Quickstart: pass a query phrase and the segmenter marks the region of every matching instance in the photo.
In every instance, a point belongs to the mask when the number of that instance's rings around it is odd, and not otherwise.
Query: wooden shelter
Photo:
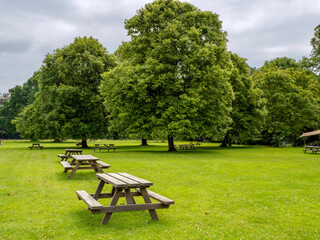
[[[320,130],[316,130],[316,131],[307,132],[302,134],[300,137],[300,138],[309,136],[320,135]]]

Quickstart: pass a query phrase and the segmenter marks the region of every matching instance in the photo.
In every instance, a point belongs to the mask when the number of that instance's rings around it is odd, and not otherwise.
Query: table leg
[[[112,199],[109,205],[110,206],[115,206],[117,203],[121,195],[123,189],[122,188],[118,189],[118,188],[115,190],[115,194],[114,194]],[[108,223],[112,215],[112,213],[106,213],[101,223],[101,224],[105,224]]]
[[[100,196],[102,190],[105,184],[106,183],[102,180],[101,180],[96,191],[94,195],[94,199],[98,200],[98,199]]]
[[[79,167],[81,165],[79,161],[74,168],[73,168],[71,172],[68,176],[67,179],[71,178],[76,171]]]
[[[125,192],[125,196],[127,204],[136,204],[135,200],[134,199],[130,190],[131,189],[126,189],[124,190]]]
[[[148,194],[146,189],[144,188],[140,188],[140,191],[144,199],[145,203],[152,203],[150,198]],[[149,210],[149,212],[153,220],[159,220],[159,219],[155,210]]]
[[[91,161],[92,164],[90,164],[95,166],[95,170],[97,173],[97,171],[101,173],[104,173],[102,169],[100,168],[99,164],[95,161]]]

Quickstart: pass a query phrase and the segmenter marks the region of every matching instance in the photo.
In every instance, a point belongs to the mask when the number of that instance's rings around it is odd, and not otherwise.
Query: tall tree
[[[132,41],[123,44],[118,51],[121,63],[112,71],[103,75],[104,80],[101,90],[105,97],[108,111],[114,125],[121,124],[123,128],[141,135],[141,138],[145,134],[168,139],[169,151],[174,151],[173,137],[195,137],[199,134],[221,139],[224,135],[231,120],[229,116],[233,94],[229,80],[230,70],[232,66],[229,54],[226,50],[226,33],[222,30],[218,15],[211,12],[203,12],[191,4],[173,0],[157,0],[140,9],[135,16],[125,22],[125,26]]]
[[[231,113],[232,123],[222,143],[222,146],[231,145],[232,138],[233,139],[243,142],[250,140],[255,140],[259,138],[261,131],[263,127],[265,115],[265,109],[262,97],[262,91],[254,86],[251,76],[250,68],[246,62],[246,59],[239,57],[237,54],[231,53],[231,57],[233,65],[233,67],[230,79],[233,90],[235,97],[232,103],[232,111]]]
[[[260,87],[263,92],[263,96],[266,100],[267,115],[266,120],[266,126],[269,133],[271,133],[274,138],[277,148],[279,145],[279,140],[281,136],[292,138],[293,144],[304,129],[317,126],[319,121],[320,110],[319,105],[319,92],[320,86],[315,75],[309,71],[302,70],[302,67],[294,67],[282,68],[281,66],[287,65],[287,58],[278,58],[265,64],[258,72],[253,75],[256,84]],[[291,58],[291,62],[293,63],[296,61]],[[295,64],[290,65],[295,66]]]
[[[107,129],[106,115],[104,110],[102,98],[98,90],[101,82],[101,74],[107,71],[113,67],[115,63],[113,58],[99,42],[91,37],[78,37],[69,45],[57,50],[53,53],[47,55],[40,70],[39,86],[40,88],[36,99],[33,104],[26,109],[16,120],[17,129],[26,137],[41,138],[75,138],[82,139],[82,146],[87,148],[87,138],[105,137]]]

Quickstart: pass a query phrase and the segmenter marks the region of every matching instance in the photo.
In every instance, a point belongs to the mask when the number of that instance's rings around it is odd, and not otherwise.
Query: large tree
[[[260,133],[264,125],[265,111],[261,90],[254,86],[251,76],[250,77],[251,72],[250,68],[246,62],[246,59],[239,57],[237,54],[231,53],[231,57],[233,65],[232,74],[231,72],[230,80],[233,90],[235,97],[232,103],[232,111],[231,113],[232,123],[222,143],[222,147],[223,146],[231,145],[232,140],[236,140],[241,142],[245,142],[251,140],[255,140],[260,137]]]
[[[169,151],[174,151],[173,137],[196,137],[200,134],[209,137],[221,139],[224,135],[231,120],[229,116],[233,94],[229,80],[230,70],[232,66],[229,54],[226,50],[226,34],[221,28],[221,22],[216,14],[201,11],[193,5],[175,0],[157,0],[140,9],[135,16],[125,22],[125,26],[132,41],[123,44],[118,51],[120,65],[102,77],[106,80],[102,84],[102,91],[105,97],[107,106],[113,125],[122,125],[117,127],[139,134],[141,138],[151,135],[155,137],[164,137],[168,139]]]
[[[113,58],[99,42],[91,37],[78,37],[69,45],[57,50],[53,53],[47,55],[40,70],[39,85],[40,88],[36,99],[16,120],[17,128],[25,137],[40,138],[75,138],[82,139],[82,146],[87,147],[86,139],[91,138],[105,137],[107,129],[107,124],[105,111],[102,98],[98,90],[101,82],[101,74],[107,71],[113,67],[115,63]]]
[[[293,144],[303,130],[318,126],[320,113],[319,100],[319,92],[320,86],[316,76],[312,72],[303,70],[302,68],[297,65],[294,59],[283,58],[279,58],[274,60],[266,62],[264,66],[256,73],[253,76],[255,83],[263,92],[263,96],[266,101],[266,107],[267,111],[266,124],[267,130],[274,138],[276,146],[279,146],[279,141],[280,137],[292,137]]]

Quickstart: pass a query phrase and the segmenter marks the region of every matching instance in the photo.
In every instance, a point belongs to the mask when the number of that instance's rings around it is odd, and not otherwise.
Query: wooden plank
[[[123,189],[116,189],[112,199],[109,206],[116,206],[117,203],[121,195]],[[102,225],[108,223],[112,215],[112,212],[109,212],[105,214],[104,218],[103,218],[101,223]]]
[[[140,183],[129,178],[123,176],[116,173],[108,173],[108,175],[113,177],[121,181],[126,183],[129,187],[138,187],[142,185]]]
[[[94,213],[111,213],[118,212],[131,211],[150,210],[160,209],[169,208],[170,205],[165,205],[161,203],[146,203],[142,204],[133,204],[125,205],[107,206],[102,208],[94,211]]]
[[[90,209],[94,210],[103,208],[103,205],[101,204],[85,191],[83,190],[79,191],[76,191],[77,196],[87,204],[89,208]]]
[[[97,161],[98,164],[102,166],[102,168],[107,168],[112,167],[110,165],[101,161]]]
[[[146,190],[146,188],[140,188],[140,191],[143,197],[146,204],[148,204],[152,203],[150,198]],[[149,210],[150,216],[151,216],[153,220],[159,220],[159,219],[155,210],[153,209],[149,209],[148,212]]]
[[[66,169],[72,169],[72,166],[66,161],[61,161],[62,166]]]
[[[147,190],[148,193],[150,197],[166,205],[174,204],[175,202],[172,200],[156,193],[149,190]]]
[[[113,185],[113,186],[117,188],[122,187],[122,188],[127,187],[127,184],[126,183],[115,178],[111,176],[104,173],[103,173],[96,174],[97,177],[102,180],[108,183]]]
[[[136,177],[126,173],[117,173],[120,175],[128,178],[140,183],[142,185],[140,186],[148,187],[152,185],[153,185],[153,183],[149,181]]]

